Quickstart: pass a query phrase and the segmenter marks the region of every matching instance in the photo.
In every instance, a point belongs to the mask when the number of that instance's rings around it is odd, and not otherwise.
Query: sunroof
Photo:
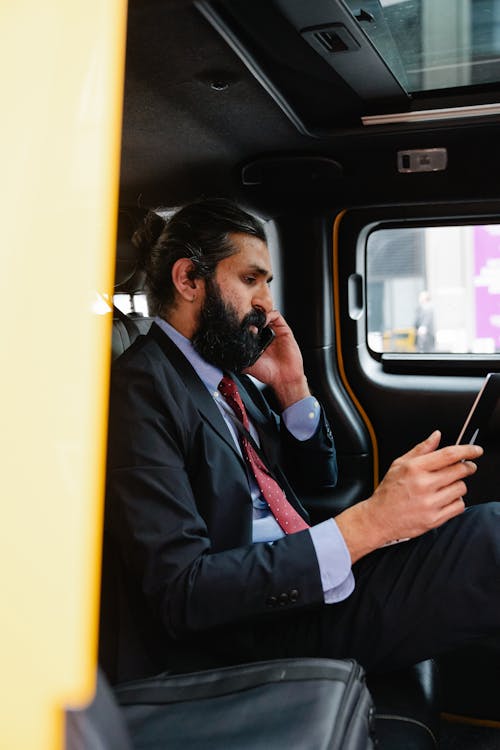
[[[500,82],[500,0],[357,0],[345,0],[346,4],[402,86],[411,93]]]

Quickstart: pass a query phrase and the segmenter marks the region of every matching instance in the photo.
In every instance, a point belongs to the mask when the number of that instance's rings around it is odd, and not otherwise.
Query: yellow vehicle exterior
[[[2,522],[0,526],[0,589],[2,598],[0,652],[2,679],[0,691],[0,747],[12,750],[56,750],[63,747],[64,707],[84,704],[93,694],[97,657],[98,602],[111,319],[110,308],[101,302],[112,290],[119,172],[119,155],[126,30],[126,0],[8,0],[0,5],[0,68],[2,107],[0,150],[1,188],[0,297],[4,319],[0,376]]]
[[[386,352],[416,352],[416,343],[415,328],[399,328],[384,332],[383,337],[383,350]]]

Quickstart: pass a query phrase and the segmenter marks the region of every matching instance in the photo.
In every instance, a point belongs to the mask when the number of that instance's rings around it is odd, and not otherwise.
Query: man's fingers
[[[290,330],[289,327],[281,313],[276,309],[272,309],[268,314],[266,320],[266,325],[270,325],[275,331],[277,335],[280,330],[285,331]]]
[[[460,462],[473,462],[483,454],[483,448],[478,445],[452,445],[437,450],[422,458],[422,463],[425,463],[425,468],[429,471],[436,471]]]
[[[437,490],[448,487],[455,482],[465,478],[475,473],[477,469],[476,464],[471,461],[465,460],[467,461],[460,461],[451,465],[446,465],[443,469],[436,471],[431,474],[432,480],[430,485],[432,489]]]
[[[425,455],[434,452],[437,448],[441,438],[441,434],[439,430],[436,430],[423,441],[417,444],[410,450],[406,453],[400,456],[399,460]]]
[[[422,469],[430,471],[437,471],[451,465],[464,461],[473,461],[478,458],[483,454],[483,449],[478,445],[453,445],[438,449],[441,436],[440,430],[436,430],[425,440],[414,446],[411,450],[399,457],[398,462],[404,461],[408,459],[422,459]]]
[[[483,454],[483,450],[481,446],[477,445],[453,445],[438,449],[438,447],[441,436],[440,431],[435,431],[425,440],[415,446],[409,451],[396,459],[397,464],[409,460],[416,460],[416,466],[425,471],[438,471],[448,466],[461,462],[473,461],[478,458]]]
[[[268,313],[266,317],[266,321],[265,325],[267,326],[276,324],[280,322],[280,317],[282,321],[283,320],[284,320],[281,314],[277,309],[273,309]]]
[[[440,526],[452,518],[459,515],[464,512],[465,508],[465,504],[462,497],[458,497],[453,500],[443,507],[439,516],[439,519],[436,527]]]

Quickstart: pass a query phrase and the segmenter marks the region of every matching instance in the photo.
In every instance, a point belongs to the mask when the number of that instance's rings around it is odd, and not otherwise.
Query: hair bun
[[[151,253],[166,225],[165,220],[157,213],[153,210],[149,210],[143,221],[137,228],[132,237],[132,241],[139,254],[139,261],[143,269],[147,267]]]

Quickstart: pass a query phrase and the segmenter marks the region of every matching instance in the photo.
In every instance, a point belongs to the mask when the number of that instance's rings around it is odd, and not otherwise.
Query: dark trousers
[[[475,639],[500,633],[500,503],[489,503],[471,508],[441,527],[413,540],[377,550],[356,563],[353,568],[356,583],[354,592],[344,601],[289,613],[282,612],[246,626],[234,625],[223,632],[205,634],[202,666],[294,656],[355,657],[369,673],[396,669],[469,643]]]

